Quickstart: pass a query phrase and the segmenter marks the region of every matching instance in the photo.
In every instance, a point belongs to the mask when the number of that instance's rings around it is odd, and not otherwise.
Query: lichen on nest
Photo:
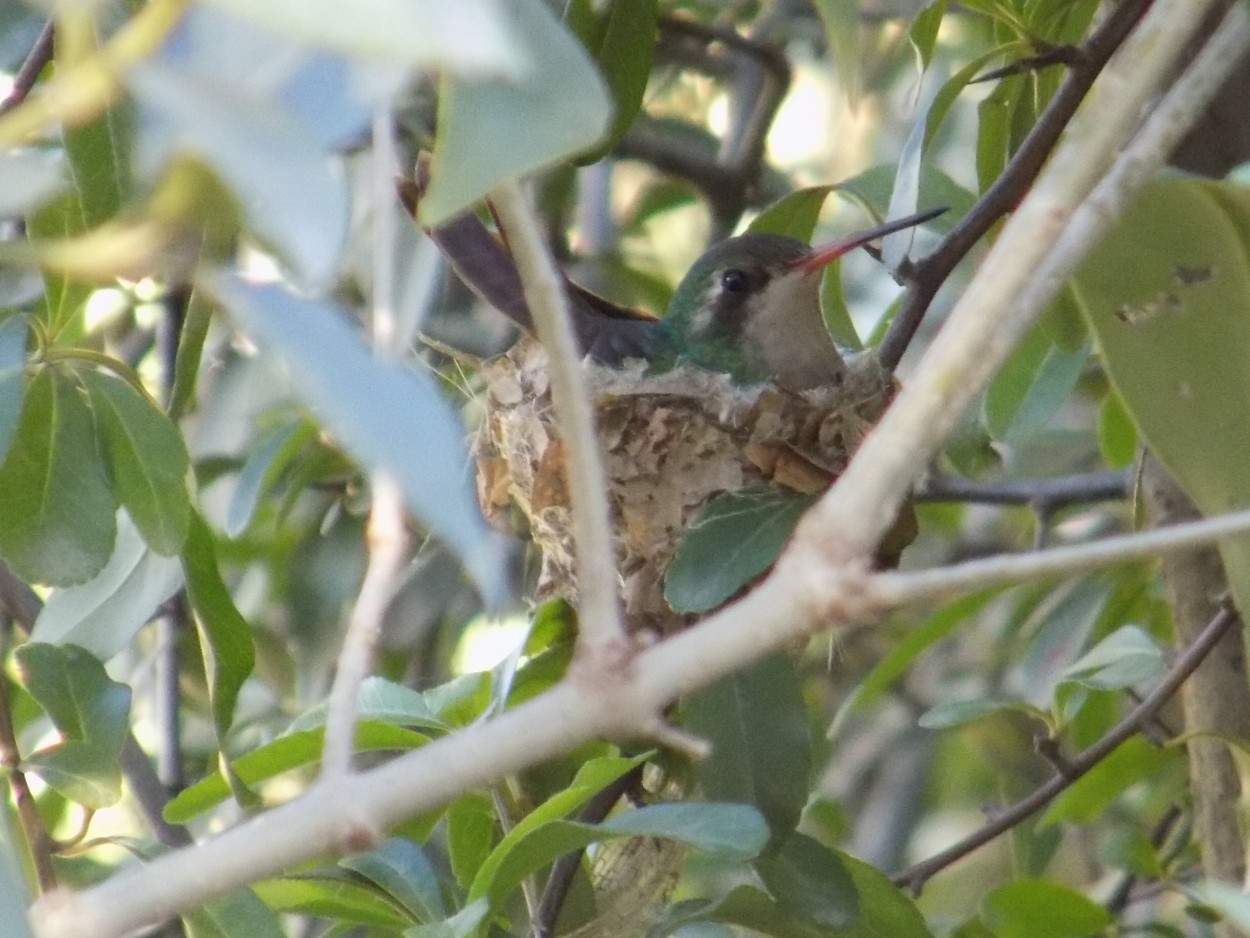
[[[821,492],[840,474],[856,447],[888,403],[895,385],[871,355],[852,359],[831,386],[795,393],[768,384],[739,388],[726,376],[684,365],[657,375],[647,375],[643,361],[616,370],[585,362],[587,386],[592,397],[613,516],[623,606],[630,629],[668,633],[685,623],[663,600],[663,575],[684,531],[711,499],[722,493],[771,486],[802,493]],[[544,350],[533,340],[522,340],[509,353],[486,364],[488,411],[477,445],[479,496],[487,516],[498,524],[514,504],[527,519],[531,535],[542,556],[539,594],[577,599],[563,448],[552,405]]]

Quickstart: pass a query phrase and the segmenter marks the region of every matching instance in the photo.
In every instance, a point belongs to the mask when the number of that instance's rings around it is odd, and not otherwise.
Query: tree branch
[[[1094,82],[1149,5],[1148,0],[1126,0],[1114,6],[1079,49],[1067,77],[997,179],[929,256],[913,264],[910,274],[910,287],[878,350],[879,361],[889,370],[896,369],[940,287],[957,265],[994,224],[1014,208],[1025,195]]]
[[[1060,773],[1028,796],[994,817],[989,823],[954,845],[892,877],[896,885],[908,887],[916,895],[929,878],[1010,829],[1038,811],[1106,758],[1125,741],[1137,734],[1199,665],[1230,627],[1239,620],[1235,611],[1226,607],[1217,614],[1198,637],[1176,661],[1156,688],[1122,720],[1098,742],[1068,762],[1066,772]]]
[[[51,59],[54,51],[55,21],[50,18],[44,25],[26,58],[14,76],[10,92],[0,103],[0,116],[21,104],[28,96],[33,89],[41,72]]]
[[[1017,480],[983,483],[950,476],[937,476],[926,479],[917,488],[912,497],[917,502],[959,502],[1004,505],[1025,505],[1047,514],[1070,505],[1126,499],[1131,493],[1133,474],[1127,471],[1104,471],[1078,474],[1051,479]]]
[[[617,594],[617,575],[606,483],[593,416],[580,365],[580,359],[570,319],[563,280],[545,246],[540,227],[518,182],[505,183],[491,194],[491,202],[497,210],[520,276],[538,338],[547,352],[553,400],[561,429],[569,488],[579,594],[579,646],[582,652],[612,653],[625,636]]]

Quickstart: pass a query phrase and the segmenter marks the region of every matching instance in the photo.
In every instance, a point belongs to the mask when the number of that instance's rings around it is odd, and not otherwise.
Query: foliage
[[[580,277],[621,304],[661,308],[705,233],[739,226],[803,239],[868,219],[950,205],[928,233],[886,240],[885,261],[921,257],[972,214],[1034,132],[1066,73],[1044,57],[1079,44],[1099,28],[1097,0],[941,0],[884,19],[847,0],[820,0],[813,11],[673,0],[273,2],[98,0],[0,11],[0,66],[15,76],[51,14],[56,56],[0,113],[0,595],[8,635],[0,711],[0,755],[12,784],[0,837],[0,932],[28,934],[18,885],[88,887],[180,842],[142,818],[143,750],[161,740],[165,821],[197,840],[311,790],[327,738],[334,656],[377,540],[365,517],[380,476],[398,483],[418,543],[380,622],[375,672],[359,686],[353,744],[362,765],[436,745],[556,688],[576,658],[577,612],[559,600],[538,601],[525,545],[488,528],[474,496],[468,435],[484,406],[477,360],[507,345],[497,318],[439,266],[432,243],[400,208],[392,186],[429,153],[421,227],[476,210],[500,182],[532,176],[546,232]],[[482,781],[362,845],[309,845],[312,860],[181,911],[187,935],[367,934],[380,937],[573,934],[842,936],[1082,936],[1127,927],[1200,934],[1220,915],[1246,928],[1246,895],[1201,877],[1184,778],[1183,727],[1162,716],[981,851],[922,876],[911,866],[1035,790],[1108,732],[1168,670],[1174,620],[1157,566],[1138,561],[1052,580],[988,587],[759,661],[677,701],[672,721],[712,749],[697,762],[682,747],[599,741],[568,747],[513,777]],[[1250,292],[1250,198],[1233,177],[1156,179],[1010,356],[933,470],[987,485],[1132,466],[1144,441],[1209,516],[1249,506],[1245,420]],[[674,612],[696,617],[738,597],[770,569],[815,497],[768,491],[729,492],[706,505],[667,571],[664,596]],[[1075,499],[1052,511],[920,504],[921,535],[904,560],[909,567],[1134,529],[1134,506]],[[879,344],[898,308],[889,275],[856,257],[826,273],[821,296],[829,331],[849,350]],[[1246,603],[1250,559],[1244,539],[1220,547],[1233,598]],[[484,664],[467,656],[503,619],[520,646]],[[843,123],[796,142],[783,133],[803,107],[806,124]],[[994,235],[988,231],[947,284],[956,293]]]

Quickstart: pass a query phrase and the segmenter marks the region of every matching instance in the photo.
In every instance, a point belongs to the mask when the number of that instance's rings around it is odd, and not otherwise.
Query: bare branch
[[[562,278],[544,244],[540,227],[518,183],[505,183],[490,196],[506,232],[538,337],[548,354],[553,399],[564,443],[578,575],[580,644],[584,651],[615,645],[625,638],[617,595],[617,577],[606,485],[591,408],[582,374]]]

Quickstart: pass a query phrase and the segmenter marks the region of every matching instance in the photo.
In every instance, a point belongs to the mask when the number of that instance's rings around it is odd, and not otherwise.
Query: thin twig
[[[1113,915],[1119,915],[1127,906],[1139,879],[1136,874],[1130,872],[1125,874],[1104,904],[1104,908]],[[1152,830],[1149,840],[1152,846],[1157,850],[1161,848],[1176,824],[1183,815],[1182,809],[1173,804],[1165,813]]]
[[[520,184],[511,181],[498,187],[490,197],[507,235],[539,341],[547,351],[553,402],[561,428],[569,490],[579,593],[579,645],[585,652],[596,648],[605,651],[624,637],[617,594],[617,575],[606,483],[589,396],[586,389],[561,276],[543,241],[540,227]]]
[[[44,25],[26,58],[14,76],[10,92],[0,103],[0,116],[11,110],[24,101],[33,89],[43,68],[50,62],[54,51],[55,22],[50,18]]]
[[[980,829],[948,848],[894,876],[893,880],[896,885],[909,887],[916,895],[929,878],[999,836],[1038,811],[1105,759],[1126,740],[1136,735],[1198,666],[1227,630],[1240,619],[1232,608],[1223,608],[1197,639],[1180,655],[1156,688],[1103,738],[1067,763],[1068,772],[1058,774],[1025,798],[998,814]]]
[[[378,471],[371,476],[372,501],[367,529],[369,559],[361,588],[351,612],[328,701],[321,775],[322,779],[351,772],[359,688],[370,670],[382,623],[407,558],[409,545],[402,490],[396,479],[388,472]],[[373,241],[372,326],[374,354],[380,357],[396,356],[396,316],[393,292],[395,276],[395,214],[391,209],[395,172],[393,127],[389,110],[380,107],[373,120]]]
[[[1188,523],[1106,538],[1095,542],[1017,554],[998,555],[935,569],[916,571],[885,571],[877,574],[864,586],[866,597],[888,608],[955,595],[993,585],[1068,574],[1101,566],[1181,551],[1240,535],[1250,534],[1250,514],[1249,510]]]
[[[915,491],[912,498],[917,502],[959,502],[1004,505],[1023,505],[1050,512],[1072,505],[1125,499],[1132,493],[1133,475],[1130,471],[1104,471],[1077,474],[1050,479],[1015,480],[984,483],[951,476],[936,476],[925,480]]]
[[[938,291],[955,267],[998,220],[1016,207],[1037,176],[1072,117],[1115,50],[1120,47],[1148,5],[1150,0],[1125,0],[1115,6],[1081,46],[1069,74],[1000,175],[932,253],[912,265],[907,294],[878,349],[879,360],[890,371],[897,367]]]

